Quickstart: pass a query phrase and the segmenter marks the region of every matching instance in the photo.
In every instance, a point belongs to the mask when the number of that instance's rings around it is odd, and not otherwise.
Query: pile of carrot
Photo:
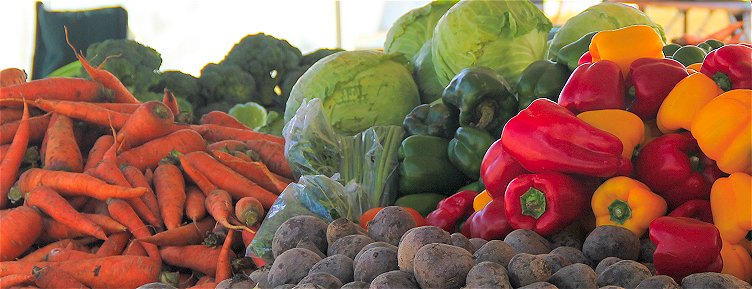
[[[176,123],[175,116],[179,108],[172,93],[165,91],[165,100],[141,103],[108,71],[92,66],[77,52],[77,56],[91,79],[55,78],[27,81],[25,74],[16,69],[2,70],[0,88],[0,233],[0,288],[134,288],[150,282],[170,282],[178,288],[212,288],[223,280],[263,265],[261,259],[244,257],[245,248],[251,241],[266,212],[294,178],[284,156],[284,139],[251,130],[226,113],[217,111],[209,113],[196,124]]]

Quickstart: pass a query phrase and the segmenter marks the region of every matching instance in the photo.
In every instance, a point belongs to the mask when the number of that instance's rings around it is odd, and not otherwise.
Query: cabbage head
[[[569,19],[558,31],[552,40],[547,56],[547,58],[551,60],[555,59],[556,53],[563,47],[579,39],[586,34],[595,31],[612,30],[634,25],[646,25],[651,27],[659,33],[665,42],[665,34],[662,27],[654,22],[645,14],[639,10],[627,5],[616,3],[605,2],[590,7],[577,15]]]
[[[384,45],[384,51],[387,53],[399,52],[404,54],[406,58],[410,60],[414,59],[425,42],[431,39],[436,24],[446,11],[450,9],[458,1],[434,1],[424,6],[411,10],[397,19],[387,33]]]
[[[544,57],[546,49],[547,36],[552,27],[550,20],[530,1],[518,1],[512,0],[498,1],[468,0],[454,5],[437,23],[432,40],[432,59],[440,84],[445,87],[456,74],[465,68],[477,66],[487,67],[497,71],[510,83],[516,83],[522,71],[531,63]]]
[[[404,117],[420,102],[417,88],[406,60],[402,54],[386,54],[378,51],[362,50],[360,51],[346,51],[335,53],[320,60],[304,73],[293,87],[287,102],[284,117],[285,123],[289,122],[295,114],[304,99],[322,99],[325,115],[338,134],[353,135],[376,125],[401,125]]]

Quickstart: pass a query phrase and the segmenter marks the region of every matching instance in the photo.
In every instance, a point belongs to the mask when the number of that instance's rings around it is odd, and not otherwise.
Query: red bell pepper
[[[566,83],[558,99],[559,104],[576,114],[586,111],[605,109],[625,109],[625,93],[624,78],[620,68],[616,63],[606,60],[602,60],[594,63],[589,63],[580,65],[575,69]]]
[[[482,161],[480,169],[480,176],[482,181],[492,198],[503,198],[505,192],[508,184],[517,176],[528,173],[525,169],[504,150],[501,141],[497,140],[488,149]]]
[[[506,216],[513,229],[530,229],[543,236],[549,236],[563,229],[583,215],[590,201],[590,196],[583,185],[575,178],[559,173],[542,173],[538,174],[524,174],[511,181],[504,196]]]
[[[623,146],[620,140],[613,135],[592,126],[577,117],[570,111],[545,98],[541,98],[534,101],[524,110],[508,121],[503,130],[501,140],[503,148],[512,157],[517,160],[522,167],[531,172],[537,173],[546,172],[557,172],[599,177],[610,177],[631,170],[631,161],[622,157]]]
[[[722,242],[719,231],[714,225],[691,218],[665,216],[655,219],[650,225],[649,230],[650,238],[656,247],[653,257],[653,263],[656,270],[656,274],[667,275],[679,282],[685,277],[694,273],[709,272],[721,272],[723,265],[721,254]]]
[[[688,200],[697,199],[709,200],[710,190],[714,181],[724,175],[715,162],[703,154],[694,138],[689,132],[664,135],[655,139],[646,145],[640,150],[635,162],[636,175],[638,179],[664,198],[671,209],[679,206]]]
[[[675,217],[682,217],[693,218],[705,222],[713,224],[713,218],[710,201],[705,200],[701,200],[697,199],[695,200],[690,200],[686,202],[679,206],[668,214],[668,216]]]
[[[641,58],[634,61],[630,66],[630,70],[627,76],[626,84],[628,88],[628,95],[633,99],[632,103],[627,105],[629,111],[635,114],[644,120],[648,120],[655,119],[662,102],[677,83],[689,75],[684,66],[679,62],[673,59]]]
[[[428,214],[425,219],[427,225],[439,227],[446,231],[451,233],[456,231],[457,223],[474,212],[473,205],[474,198],[479,194],[476,191],[466,190],[457,193],[439,202],[437,206],[437,209]]]
[[[587,63],[592,63],[592,56],[589,51],[587,51],[579,58],[578,62],[578,66]]]
[[[717,83],[719,87],[725,91],[736,89],[752,89],[752,48],[741,45],[725,45],[709,53],[705,58],[702,64],[700,72],[710,77]]]
[[[461,233],[468,238],[481,238],[487,240],[502,239],[513,230],[505,215],[504,200],[502,199],[492,199],[482,210],[473,213],[461,227]]]

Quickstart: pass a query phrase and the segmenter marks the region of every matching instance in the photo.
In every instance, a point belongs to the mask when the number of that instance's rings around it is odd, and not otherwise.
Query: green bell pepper
[[[707,54],[707,52],[701,48],[693,45],[687,45],[680,48],[674,53],[672,58],[677,61],[681,63],[685,66],[688,66],[695,63],[702,63],[704,59]]]
[[[481,192],[485,190],[486,190],[486,188],[482,181],[483,180],[479,180],[466,185],[458,189],[457,192],[468,190],[480,193]]]
[[[534,100],[540,98],[547,98],[556,102],[570,74],[566,66],[546,60],[539,60],[528,65],[521,75],[520,80],[517,84],[516,89],[517,96],[519,101],[518,105],[520,110],[524,109]]]
[[[558,51],[556,53],[556,62],[564,65],[568,67],[571,72],[578,66],[578,62],[581,57],[584,53],[588,52],[591,41],[594,36],[598,31],[594,31],[584,35],[576,41],[569,44],[563,47]]]
[[[665,45],[662,50],[664,55],[667,57],[671,57],[678,49],[682,47],[681,45],[673,43],[672,43]]]
[[[468,126],[486,130],[496,136],[500,136],[501,130],[505,123],[518,112],[517,108],[518,100],[512,89],[505,79],[497,72],[491,69],[483,67],[473,67],[464,69],[454,77],[442,94],[442,103],[459,110],[459,126]]]
[[[420,105],[416,107],[407,115],[403,121],[403,126],[410,135],[426,135],[435,136],[447,139],[451,138],[453,133],[459,126],[457,118],[457,111],[440,102],[437,103]]]
[[[436,209],[438,203],[447,197],[446,195],[431,193],[423,193],[419,194],[406,195],[401,197],[397,199],[394,205],[402,207],[407,207],[415,209],[418,212],[424,217]]]
[[[418,135],[414,135],[403,140],[399,149],[398,154],[400,163],[398,169],[400,175],[399,184],[399,189],[402,194],[411,194],[431,192],[446,194],[452,194],[458,188],[464,184],[466,180],[465,176],[456,168],[452,164],[447,155],[449,140],[432,136]]]
[[[484,130],[470,127],[460,127],[457,130],[453,139],[449,142],[447,155],[452,164],[470,178],[476,180],[480,178],[480,166],[483,158],[487,150],[495,140],[489,133]]]
[[[696,46],[702,49],[707,53],[708,53],[714,49],[707,43],[704,42],[699,44]]]
[[[708,45],[711,47],[710,51],[717,49],[725,45],[725,43],[721,41],[713,39],[709,39],[703,42],[703,43]]]

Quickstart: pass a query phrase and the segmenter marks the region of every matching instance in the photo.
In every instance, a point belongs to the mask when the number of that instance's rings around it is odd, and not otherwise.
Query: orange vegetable
[[[179,105],[176,98],[173,93],[166,88],[164,90],[164,95],[162,103],[166,105],[169,108],[173,115],[177,115],[180,113],[179,109]]]
[[[103,242],[103,243],[95,253],[97,257],[102,257],[120,255],[130,240],[131,234],[127,232],[121,232],[110,235],[107,240]]]
[[[72,101],[45,99],[35,99],[32,104],[36,107],[45,111],[57,113],[76,119],[101,126],[106,127],[112,126],[116,129],[121,129],[130,116],[129,114],[113,111],[91,103]]]
[[[46,141],[44,159],[44,169],[53,170],[59,170],[71,172],[83,172],[83,159],[77,142],[74,135],[73,127],[73,123],[71,119],[65,116],[57,114],[53,114],[46,135]]]
[[[213,277],[216,273],[217,265],[221,251],[221,248],[211,248],[204,245],[189,245],[187,246],[175,247],[173,246],[163,247],[160,252],[164,262],[170,265],[194,270]]]
[[[16,288],[16,287],[28,284],[33,284],[35,279],[33,275],[27,274],[14,274],[3,277],[0,277],[0,288]]]
[[[113,145],[114,141],[114,137],[110,135],[104,135],[97,139],[97,140],[89,151],[86,162],[83,169],[85,171],[96,166],[103,158],[106,151]]]
[[[105,232],[101,227],[71,207],[64,198],[54,191],[46,187],[36,187],[25,195],[25,204],[28,206],[35,206],[55,220],[63,224],[76,230],[97,238],[103,240],[107,239]]]
[[[232,271],[231,262],[234,254],[231,249],[234,236],[234,230],[229,230],[222,245],[217,263],[216,262],[217,266],[215,276],[215,280],[224,280],[232,277]]]
[[[26,83],[27,79],[27,75],[25,71],[17,68],[7,68],[0,71],[0,87],[6,87]]]
[[[180,226],[184,213],[186,197],[185,188],[185,183],[180,169],[174,165],[167,163],[161,162],[154,172],[154,185],[161,214],[165,225],[168,230]]]
[[[117,221],[125,225],[134,237],[139,238],[145,238],[152,235],[147,226],[141,221],[128,203],[122,200],[114,199],[108,199],[107,202],[109,214]],[[150,258],[160,260],[159,251],[155,245],[146,243],[147,244],[141,244],[148,254]]]
[[[206,218],[198,222],[187,224],[176,228],[170,229],[164,231],[148,237],[137,239],[141,242],[149,243],[161,246],[175,246],[196,245],[201,243],[208,234],[212,232],[216,222],[213,218]]]
[[[202,125],[193,125],[190,127],[198,132],[206,139],[213,142],[218,141],[235,139],[236,140],[241,140],[245,141],[250,140],[265,140],[281,144],[284,144],[284,139],[280,137],[257,132],[251,130],[234,128],[211,124],[204,124]]]
[[[81,102],[110,102],[113,98],[113,92],[94,81],[78,78],[69,78],[54,77],[35,80],[22,84],[6,87],[0,90],[0,105],[17,106],[21,105],[20,99],[24,98],[28,101],[32,101],[38,99],[63,100]]]
[[[200,124],[211,124],[238,129],[251,130],[251,129],[242,123],[232,116],[224,112],[220,111],[212,111],[203,115],[200,120]]]
[[[29,139],[29,114],[28,107],[24,102],[24,109],[22,118],[19,127],[14,135],[14,140],[0,161],[0,169],[3,173],[0,176],[0,209],[5,209],[7,206],[8,194],[18,174],[18,171],[25,155]]]
[[[25,251],[30,248],[42,231],[42,219],[39,213],[30,207],[22,206],[0,212],[0,230],[3,236],[0,240],[0,261],[7,261],[12,260],[19,256]],[[4,273],[0,269],[0,277],[9,275]]]
[[[221,190],[215,190],[206,197],[205,204],[208,213],[221,225],[228,229],[246,230],[250,230],[249,228],[230,224],[233,211],[232,199],[227,191]]]
[[[38,267],[33,270],[33,276],[35,279],[35,283],[39,288],[43,289],[66,288],[88,288],[69,274],[62,270],[57,268],[50,267],[38,268]]]
[[[185,215],[195,223],[199,220],[203,219],[206,215],[206,209],[204,205],[205,201],[205,196],[201,190],[194,186],[187,186],[186,189]]]
[[[244,197],[237,201],[235,205],[235,217],[242,222],[245,226],[251,227],[262,221],[265,213],[264,209],[261,203],[256,199],[252,197]]]
[[[277,179],[262,162],[249,162],[238,158],[223,151],[216,150],[211,152],[212,156],[221,162],[221,163],[230,168],[267,190],[279,195],[287,186],[287,184]]]
[[[41,116],[31,117],[28,120],[28,143],[34,143],[43,139],[51,117],[51,114],[46,114]],[[0,144],[10,144],[15,138],[15,136],[21,124],[21,120],[0,125]]]
[[[288,163],[284,155],[284,144],[277,143],[261,140],[251,140],[245,142],[246,146],[260,157],[261,161],[267,165],[271,171],[284,177],[288,178],[292,178],[292,173]]]
[[[125,123],[119,132],[117,140],[122,144],[118,151],[126,150],[138,146],[156,138],[161,137],[175,131],[174,122],[174,116],[169,107],[160,102],[154,101],[150,101],[142,104],[131,116]]]
[[[184,154],[186,153],[205,150],[206,145],[203,138],[197,133],[191,130],[179,130],[168,135],[152,140],[132,149],[122,152],[118,157],[118,163],[131,165],[142,171],[148,168],[155,169],[160,160],[167,156],[170,152],[174,150]]]

